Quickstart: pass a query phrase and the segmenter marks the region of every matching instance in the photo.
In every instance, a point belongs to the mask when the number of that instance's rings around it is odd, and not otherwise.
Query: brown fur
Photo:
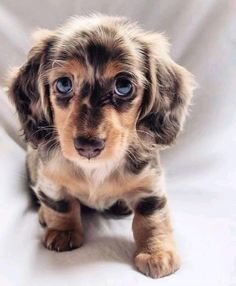
[[[16,107],[26,139],[29,145],[27,158],[31,185],[39,199],[41,193],[40,222],[46,226],[43,242],[47,248],[59,251],[68,250],[80,246],[83,238],[80,217],[80,202],[97,210],[107,210],[118,201],[122,200],[122,209],[129,213],[123,202],[135,212],[133,224],[134,237],[137,245],[135,263],[138,269],[145,274],[154,278],[171,274],[179,268],[179,261],[174,242],[163,183],[163,177],[159,157],[159,150],[174,143],[183,126],[194,85],[191,74],[170,59],[167,41],[163,35],[145,32],[125,19],[98,15],[98,16],[74,18],[56,31],[41,30],[35,35],[36,40],[25,64],[15,74],[9,86],[9,94]],[[94,158],[88,159],[79,154],[74,145],[74,139],[79,136],[104,139],[105,148]],[[125,77],[132,85],[131,93],[125,98],[115,93],[116,78],[120,76]],[[56,85],[60,77],[68,77],[72,83],[72,89],[66,96],[57,91]],[[57,207],[58,201],[62,207],[64,202],[69,202],[70,207],[61,209]]]
[[[44,235],[43,242],[46,248],[55,250],[59,252],[64,251],[72,250],[81,246],[83,242],[83,233],[80,215],[80,206],[75,202],[71,202],[71,211],[66,214],[64,212],[63,214],[56,212],[50,208],[49,208],[43,204],[40,208],[39,212],[39,216],[40,224],[47,228]]]

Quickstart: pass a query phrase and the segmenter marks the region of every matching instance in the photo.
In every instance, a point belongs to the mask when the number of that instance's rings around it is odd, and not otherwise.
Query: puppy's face
[[[90,30],[86,30],[86,38],[83,38],[84,30],[60,39],[60,45],[54,47],[54,67],[46,72],[50,91],[50,97],[54,118],[54,123],[59,135],[60,146],[65,157],[76,162],[85,162],[89,160],[90,162],[105,160],[122,156],[131,141],[135,128],[143,96],[144,84],[144,78],[142,72],[143,67],[138,60],[140,56],[137,50],[130,48],[128,43],[124,36],[118,34],[116,30],[110,27],[105,29],[95,27]]]
[[[101,16],[86,18],[76,18],[69,22],[63,27],[53,32],[49,31],[42,31],[37,34],[36,42],[29,54],[27,62],[17,73],[10,87],[10,94],[14,101],[25,133],[26,139],[36,146],[51,142],[58,142],[64,156],[69,159],[79,164],[99,164],[103,161],[112,160],[117,161],[143,140],[147,143],[161,145],[170,145],[174,140],[182,126],[187,107],[192,91],[192,84],[190,74],[171,60],[168,55],[168,44],[162,35],[157,34],[145,33],[136,26],[125,19]]]

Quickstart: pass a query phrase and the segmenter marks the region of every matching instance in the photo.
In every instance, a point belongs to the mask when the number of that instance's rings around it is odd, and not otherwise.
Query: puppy
[[[126,213],[133,209],[134,215],[132,227],[137,248],[134,260],[137,269],[146,275],[155,278],[171,274],[179,268],[179,260],[174,241],[166,196],[163,183],[163,175],[158,151],[173,144],[182,127],[193,90],[194,82],[190,73],[170,59],[167,39],[163,35],[144,31],[124,18],[97,15],[88,17],[76,17],[69,20],[65,25],[54,31],[40,30],[35,34],[35,42],[24,65],[20,67],[14,75],[9,86],[9,95],[16,107],[28,146],[27,163],[31,187],[34,191],[40,203],[39,220],[45,227],[43,242],[46,248],[57,251],[67,251],[80,247],[83,241],[83,231],[80,210],[82,204],[98,210],[114,209]]]

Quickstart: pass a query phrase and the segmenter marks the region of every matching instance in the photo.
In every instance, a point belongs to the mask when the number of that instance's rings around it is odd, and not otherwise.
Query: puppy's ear
[[[52,133],[50,126],[52,123],[52,114],[50,106],[49,91],[49,87],[43,78],[43,73],[49,63],[49,57],[50,51],[55,41],[55,38],[51,31],[43,30],[39,30],[34,36],[35,43],[34,44],[28,55],[26,63],[14,72],[11,77],[9,86],[8,93],[16,108],[24,133],[26,141],[31,143],[36,148],[42,141],[50,139],[50,133]]]
[[[145,35],[141,41],[142,45],[142,53],[144,57],[144,67],[145,65],[147,84],[144,93],[143,102],[141,107],[140,118],[138,123],[140,129],[140,126],[150,131],[154,134],[155,142],[159,145],[167,146],[172,144],[181,130],[187,113],[188,106],[190,102],[195,84],[193,77],[188,71],[171,60],[169,53],[168,43],[162,35],[158,34],[154,34],[150,35]]]

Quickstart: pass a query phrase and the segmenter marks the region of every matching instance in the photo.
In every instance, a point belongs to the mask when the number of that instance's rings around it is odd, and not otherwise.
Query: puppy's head
[[[55,31],[40,30],[36,35],[36,41],[28,56],[27,62],[19,69],[11,83],[9,91],[11,97],[16,106],[24,131],[26,140],[36,147],[46,145],[50,142],[58,142],[64,156],[68,159],[81,164],[88,161],[94,163],[122,157],[134,142],[134,138],[139,141],[143,134],[149,134],[150,145],[154,143],[161,146],[169,145],[174,141],[182,126],[192,92],[193,86],[191,76],[186,70],[172,61],[168,54],[168,43],[162,35],[144,32],[135,25],[122,18],[102,16],[94,16],[86,18],[74,18],[61,28]]]

